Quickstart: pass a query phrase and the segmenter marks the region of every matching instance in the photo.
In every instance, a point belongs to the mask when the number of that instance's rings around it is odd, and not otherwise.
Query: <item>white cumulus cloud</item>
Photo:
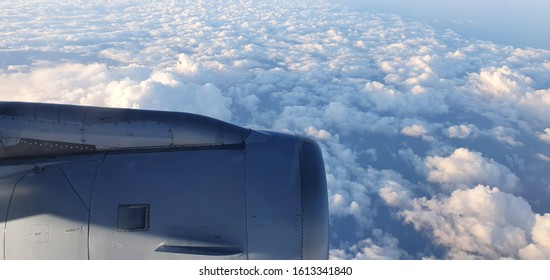
[[[432,236],[435,243],[448,249],[447,257],[457,259],[482,259],[519,258],[520,250],[527,246],[530,240],[530,233],[535,223],[535,217],[528,202],[523,199],[487,186],[479,185],[471,189],[454,191],[449,197],[428,199],[424,198],[414,199],[412,208],[400,212],[405,221],[414,225],[417,230],[425,230]]]
[[[544,131],[544,133],[540,133],[538,136],[539,139],[546,142],[550,143],[550,128],[546,128]]]
[[[507,66],[501,67],[490,67],[482,69],[479,73],[471,74],[469,78],[472,85],[477,89],[479,94],[487,95],[492,98],[511,99],[515,100],[520,97],[525,90],[533,83],[533,79],[514,71]]]
[[[428,156],[425,160],[425,166],[427,170],[427,177],[428,181],[440,184],[445,190],[450,191],[457,189],[465,189],[473,185],[480,184],[485,184],[498,187],[509,192],[516,190],[519,186],[519,178],[505,166],[493,160],[483,157],[481,153],[471,151],[465,148],[460,148],[455,150],[452,154],[446,157],[434,156]]]
[[[107,65],[98,63],[88,64],[67,63],[53,66],[39,67],[28,73],[18,73],[0,74],[0,97],[5,100],[65,103],[100,106],[151,109],[180,111],[203,114],[225,120],[231,120],[230,107],[232,103],[231,98],[223,96],[221,92],[214,84],[208,83],[200,85],[180,79],[168,72],[152,72],[143,78],[141,70],[129,77],[125,75],[126,70],[133,69],[120,69],[112,70]]]
[[[461,125],[456,125],[448,127],[446,131],[448,137],[453,138],[465,139],[473,135],[477,131],[477,127],[471,124],[459,124]]]
[[[401,133],[404,135],[414,137],[421,137],[425,135],[426,135],[427,131],[423,126],[416,124],[408,126],[402,128]]]
[[[526,259],[550,259],[550,213],[547,213],[543,215],[535,214],[535,224],[531,231],[533,242],[524,248],[521,249],[519,253],[521,258]]]
[[[378,229],[374,229],[372,232],[372,238],[369,238],[361,240],[355,244],[351,245],[347,244],[342,244],[341,248],[335,249],[331,249],[329,258],[334,260],[341,259],[370,260],[380,260],[397,259],[410,258],[407,252],[399,248],[399,240],[390,234]]]

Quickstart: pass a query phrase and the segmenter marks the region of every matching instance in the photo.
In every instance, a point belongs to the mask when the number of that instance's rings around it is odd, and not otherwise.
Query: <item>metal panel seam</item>
[[[92,185],[92,189],[90,193],[90,207],[88,213],[88,233],[87,237],[88,251],[88,260],[90,260],[90,235],[91,223],[90,225],[91,220],[91,216],[93,203],[94,195],[93,196],[96,183],[96,180],[99,168],[101,167],[104,162],[106,155],[107,154],[103,154],[103,158],[102,156],[101,161],[96,167],[96,169]]]
[[[302,174],[302,160],[303,160],[301,155],[302,149],[302,144],[299,140],[297,136],[294,136],[295,142],[295,146],[297,151],[298,157],[298,166],[299,166],[298,170],[300,181],[300,185],[301,217],[301,238],[301,258],[303,261],[305,254],[304,256],[305,248],[305,213],[304,192],[304,188]]]
[[[60,167],[60,169],[63,175],[73,191],[77,196],[83,205],[88,211],[89,212],[90,210],[86,205],[85,203],[78,192],[77,192],[72,183],[69,179],[62,167]]]
[[[248,233],[249,235],[248,228],[248,218],[247,197],[247,150],[246,152],[247,145],[245,142],[243,152],[244,153],[243,160],[244,186],[244,191],[245,189],[244,196],[245,220],[245,230],[246,250],[246,257],[248,261],[249,259],[249,244]]]
[[[11,205],[14,193],[15,193],[15,190],[20,181],[32,172],[35,170],[31,170],[27,172],[16,181],[18,182],[15,183],[11,193],[7,208],[5,222],[4,227],[3,250],[2,255],[3,253],[3,258],[5,261],[6,257],[5,255],[6,249],[6,235],[8,219]]]

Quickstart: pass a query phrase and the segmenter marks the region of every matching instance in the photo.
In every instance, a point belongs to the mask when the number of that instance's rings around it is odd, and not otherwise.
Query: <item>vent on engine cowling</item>
[[[134,204],[130,205],[119,205],[118,209],[117,222],[117,232],[138,231],[145,231],[149,230],[150,204]]]

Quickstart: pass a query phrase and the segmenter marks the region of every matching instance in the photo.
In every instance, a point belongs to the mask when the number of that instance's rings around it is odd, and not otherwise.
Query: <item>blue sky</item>
[[[368,7],[322,0],[297,1],[98,1],[92,2],[76,0],[62,3],[55,1],[0,3],[0,99],[180,111],[203,114],[245,126],[289,131],[314,137],[321,145],[326,164],[331,228],[330,255],[332,259],[534,259],[550,259],[550,118],[550,50],[533,48],[537,43],[519,44],[514,34],[503,33],[503,41],[490,38],[484,27],[478,30],[480,37],[442,27],[448,19],[467,23],[473,0],[452,10],[459,17],[431,17],[450,7],[443,5],[418,12],[417,5],[376,8],[381,12],[374,12]],[[473,20],[481,23],[484,18],[498,20],[488,4],[479,6]],[[505,11],[517,10],[519,14],[507,13],[506,19],[525,20],[524,12],[509,6]],[[520,32],[533,37],[545,27]]]
[[[344,0],[343,2],[353,5],[367,11],[375,11],[389,13],[394,13],[408,20],[420,21],[442,30],[449,28],[469,39],[474,38],[491,41],[502,44],[507,44],[519,47],[529,47],[550,49],[550,37],[546,29],[550,24],[550,19],[547,12],[550,8],[550,2],[545,0],[528,0],[524,1],[508,0],[441,0],[437,1],[423,0]]]

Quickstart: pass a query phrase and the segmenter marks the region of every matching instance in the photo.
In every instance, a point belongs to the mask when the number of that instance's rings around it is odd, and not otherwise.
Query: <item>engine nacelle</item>
[[[323,160],[319,146],[311,139],[286,133],[252,130],[203,116],[183,113],[31,103],[0,102],[0,217],[2,224],[0,231],[0,249],[5,259],[328,259],[328,210],[326,181]]]

